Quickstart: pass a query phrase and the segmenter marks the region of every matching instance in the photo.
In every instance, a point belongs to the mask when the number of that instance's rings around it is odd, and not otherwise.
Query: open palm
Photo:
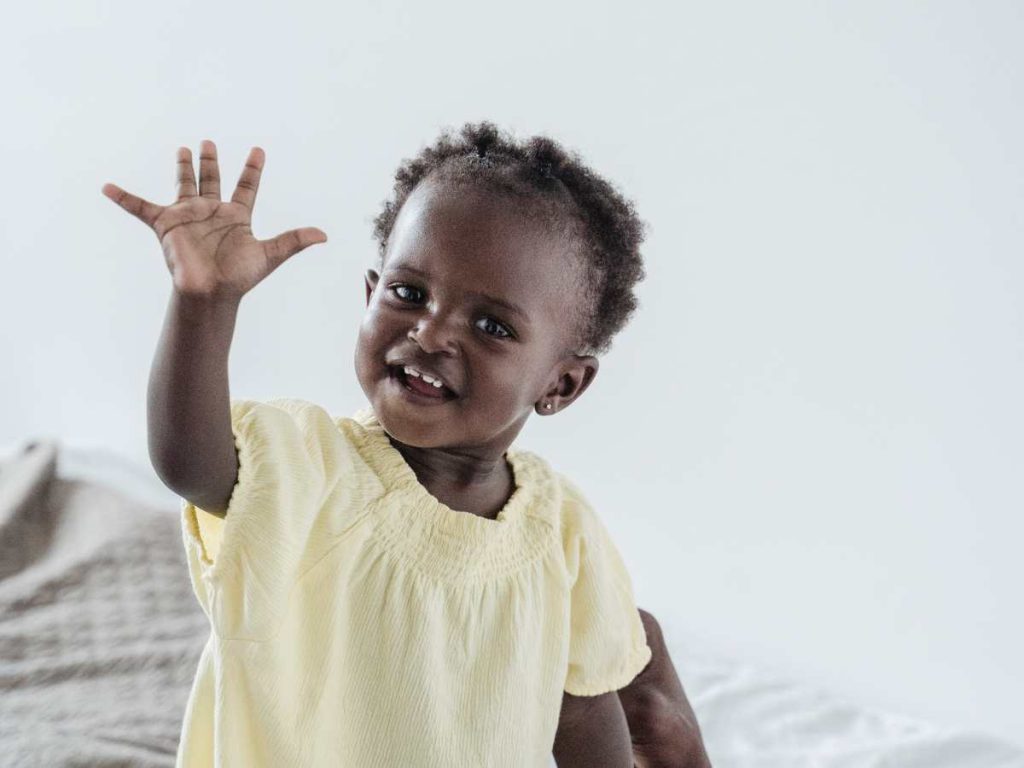
[[[327,235],[313,226],[290,230],[268,240],[257,240],[252,234],[251,219],[265,156],[259,146],[251,149],[230,202],[221,201],[219,170],[215,144],[211,141],[202,141],[200,156],[200,178],[197,190],[191,153],[187,147],[179,148],[177,158],[177,201],[170,206],[160,206],[134,195],[111,183],[103,185],[102,193],[152,228],[160,241],[176,290],[189,295],[239,299],[291,256],[313,244],[326,242]]]

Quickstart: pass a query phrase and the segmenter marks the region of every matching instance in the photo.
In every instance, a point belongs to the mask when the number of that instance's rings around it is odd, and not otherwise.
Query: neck
[[[490,453],[474,453],[463,449],[441,448],[425,448],[407,445],[394,439],[389,434],[388,439],[399,452],[413,471],[419,482],[438,500],[453,509],[468,512],[493,519],[505,504],[510,496],[514,487],[514,476],[503,451],[497,455]]]

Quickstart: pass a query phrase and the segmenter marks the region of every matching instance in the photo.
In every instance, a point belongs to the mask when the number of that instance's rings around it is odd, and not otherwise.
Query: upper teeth
[[[404,366],[404,371],[406,374],[419,377],[436,388],[440,388],[444,385],[441,380],[420,372],[409,366]]]

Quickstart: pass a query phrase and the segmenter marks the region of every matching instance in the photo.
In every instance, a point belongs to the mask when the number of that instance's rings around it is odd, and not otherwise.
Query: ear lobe
[[[368,269],[364,276],[366,292],[366,301],[368,307],[372,294],[379,280],[379,274],[372,269]]]

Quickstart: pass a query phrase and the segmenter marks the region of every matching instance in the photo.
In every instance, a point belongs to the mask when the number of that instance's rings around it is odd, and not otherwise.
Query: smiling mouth
[[[421,398],[441,402],[456,399],[455,393],[446,386],[436,387],[417,377],[408,376],[402,366],[388,366],[389,374],[400,385],[407,391]]]

